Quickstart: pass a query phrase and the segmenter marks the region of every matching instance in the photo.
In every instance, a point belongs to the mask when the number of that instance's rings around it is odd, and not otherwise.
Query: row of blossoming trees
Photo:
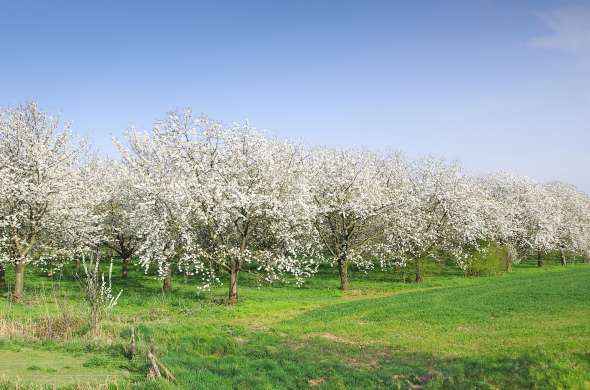
[[[15,267],[14,298],[22,297],[26,265],[33,263],[52,268],[107,248],[121,258],[124,278],[132,258],[145,268],[156,267],[166,289],[171,289],[173,271],[196,277],[206,288],[228,274],[230,303],[238,301],[238,273],[245,268],[269,281],[288,275],[298,283],[313,275],[321,261],[338,267],[342,289],[348,289],[348,266],[413,267],[420,282],[424,260],[442,255],[455,260],[459,267],[468,268],[471,254],[486,249],[491,242],[507,248],[514,263],[525,254],[537,253],[540,266],[545,252],[560,251],[564,264],[568,256],[590,255],[590,197],[563,183],[540,184],[522,177],[505,174],[476,177],[465,174],[459,165],[431,158],[410,160],[396,154],[322,148],[312,149],[266,136],[247,125],[228,125],[193,115],[189,111],[170,113],[149,132],[129,131],[125,142],[115,142],[121,157],[115,161],[95,158],[86,144],[76,141],[69,128],[31,103],[0,112],[0,282],[4,282],[5,267]]]

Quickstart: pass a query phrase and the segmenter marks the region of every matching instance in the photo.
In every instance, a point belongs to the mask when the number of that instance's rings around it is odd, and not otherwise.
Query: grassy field
[[[110,319],[104,322],[103,335],[94,339],[87,335],[87,327],[80,319],[84,308],[74,279],[66,273],[62,279],[53,281],[32,269],[27,274],[27,299],[22,304],[11,304],[4,295],[0,300],[0,387],[11,388],[17,383],[39,386],[43,384],[90,388],[100,383],[110,383],[117,388],[264,389],[291,388],[345,389],[350,388],[418,389],[441,388],[537,388],[590,389],[590,265],[557,266],[550,263],[542,269],[526,264],[515,267],[513,273],[492,277],[466,278],[453,269],[441,269],[422,284],[400,283],[400,275],[379,273],[352,273],[352,290],[344,293],[337,290],[337,274],[326,269],[300,289],[293,286],[259,287],[248,274],[241,275],[240,303],[234,307],[224,305],[225,288],[199,293],[194,282],[177,277],[171,293],[163,295],[158,281],[139,272],[132,272],[128,280],[114,279],[115,288],[125,290]],[[176,375],[177,383],[145,380],[148,365],[144,356],[148,339],[157,345],[160,358]],[[132,360],[125,358],[131,325],[137,329],[141,353]],[[48,332],[58,336],[52,342],[43,339]],[[52,323],[46,318],[63,318]],[[29,324],[19,330],[17,323]]]

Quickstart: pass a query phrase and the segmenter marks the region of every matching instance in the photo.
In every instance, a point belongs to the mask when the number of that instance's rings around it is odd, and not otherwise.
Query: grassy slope
[[[134,273],[128,281],[117,280],[115,284],[125,289],[114,317],[104,325],[111,340],[106,346],[80,339],[65,343],[9,341],[0,342],[0,355],[23,348],[86,354],[79,360],[93,362],[90,366],[102,367],[107,373],[122,368],[130,372],[135,382],[124,382],[135,387],[174,388],[170,384],[144,382],[145,364],[143,357],[129,363],[121,356],[130,324],[136,323],[141,340],[153,339],[161,352],[162,359],[177,376],[180,387],[191,388],[346,388],[407,388],[411,386],[466,388],[590,388],[590,266],[574,265],[565,268],[552,266],[542,269],[526,266],[517,267],[512,274],[487,278],[466,278],[449,275],[434,276],[421,285],[399,283],[394,276],[378,273],[354,275],[352,291],[343,294],[337,290],[336,274],[326,272],[311,280],[304,288],[286,287],[260,288],[246,275],[242,278],[241,301],[236,308],[215,303],[226,293],[222,289],[200,294],[191,282],[178,278],[173,294],[162,295],[158,283],[149,277]],[[28,272],[29,304],[9,307],[5,299],[0,297],[0,309],[14,317],[35,317],[57,308],[46,295],[54,295],[80,306],[74,282],[67,278],[53,286],[45,277]],[[57,286],[57,293],[47,293]]]

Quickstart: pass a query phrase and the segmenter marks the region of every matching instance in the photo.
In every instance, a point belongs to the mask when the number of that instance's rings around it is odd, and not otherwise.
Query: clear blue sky
[[[144,129],[169,110],[190,106],[196,112],[227,121],[248,119],[254,125],[278,135],[315,144],[401,150],[411,156],[429,154],[462,161],[471,172],[507,170],[542,180],[567,180],[590,192],[590,2],[533,0],[409,1],[121,1],[0,1],[0,105],[11,105],[30,99],[38,100],[43,108],[61,114],[105,152],[114,152],[109,140],[133,124]]]

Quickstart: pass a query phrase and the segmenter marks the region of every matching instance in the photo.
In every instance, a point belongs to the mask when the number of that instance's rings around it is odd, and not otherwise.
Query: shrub
[[[509,251],[504,247],[496,243],[492,242],[482,249],[476,251],[469,256],[465,270],[465,274],[469,276],[487,276],[500,274],[506,271],[509,260]]]
[[[113,265],[111,261],[107,280],[104,273],[100,273],[100,258],[98,250],[93,259],[92,255],[87,263],[83,255],[82,262],[84,272],[84,276],[77,276],[86,302],[88,305],[90,313],[90,326],[92,331],[95,336],[99,334],[101,319],[111,311],[116,304],[122,292],[122,290],[115,296],[112,292],[112,271]]]

